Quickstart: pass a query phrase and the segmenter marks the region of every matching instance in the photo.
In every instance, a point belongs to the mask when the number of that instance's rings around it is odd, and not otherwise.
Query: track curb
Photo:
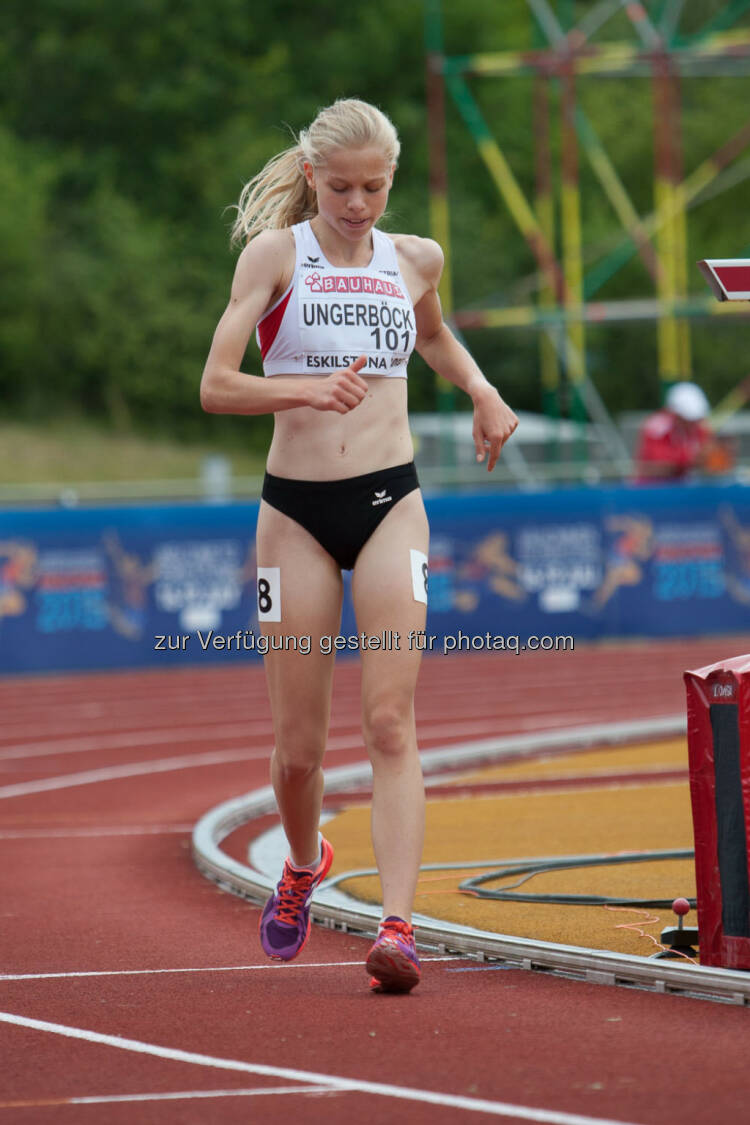
[[[420,947],[501,962],[511,967],[541,970],[597,983],[627,985],[664,993],[674,993],[744,1005],[750,1003],[750,974],[741,971],[672,962],[508,936],[417,915],[413,919],[416,938]],[[549,749],[570,749],[685,733],[685,719],[683,714],[650,719],[590,725],[526,735],[507,736],[457,744],[422,753],[421,758],[425,778],[447,768],[478,765]],[[271,785],[228,800],[208,811],[194,826],[191,854],[199,871],[223,889],[257,903],[263,903],[276,885],[268,876],[228,856],[219,845],[235,829],[277,810]],[[326,927],[373,937],[381,915],[379,907],[354,900],[342,905],[341,894],[325,882],[317,889],[311,904],[311,919]],[[329,795],[363,787],[371,778],[370,764],[365,762],[325,771],[325,792]]]

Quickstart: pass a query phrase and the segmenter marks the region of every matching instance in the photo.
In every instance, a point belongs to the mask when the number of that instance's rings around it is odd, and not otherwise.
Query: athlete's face
[[[319,214],[331,227],[350,241],[355,241],[367,234],[383,213],[386,207],[395,167],[389,165],[383,152],[376,146],[363,148],[334,150],[328,157],[326,164],[315,168],[306,162],[303,168],[308,182],[316,191]]]

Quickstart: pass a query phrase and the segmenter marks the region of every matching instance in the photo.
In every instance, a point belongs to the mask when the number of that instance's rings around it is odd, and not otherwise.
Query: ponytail
[[[270,160],[258,175],[245,184],[236,208],[237,214],[231,233],[232,245],[244,245],[263,229],[282,229],[314,217],[318,212],[315,191],[308,185],[303,169],[305,160],[317,168],[323,165],[331,152],[337,149],[377,146],[381,148],[388,166],[397,163],[400,145],[395,128],[387,116],[371,104],[355,99],[340,99],[320,112],[307,130],[302,130],[297,143]]]
[[[317,213],[315,194],[306,181],[302,167],[304,156],[301,146],[297,144],[284,151],[269,161],[259,174],[249,181],[242,190],[237,208],[237,215],[232,227],[231,236],[231,245],[243,245],[263,229],[282,229],[311,218]]]

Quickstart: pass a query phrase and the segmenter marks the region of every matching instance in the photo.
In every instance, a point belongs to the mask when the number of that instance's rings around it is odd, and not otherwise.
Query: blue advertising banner
[[[582,489],[537,493],[485,492],[427,498],[431,530],[427,630],[418,643],[431,651],[487,650],[531,646],[550,647],[554,637],[585,639],[637,636],[689,636],[750,630],[750,490],[738,485]],[[0,512],[0,673],[158,665],[260,658],[254,540],[258,503],[11,511]],[[347,576],[341,637],[357,634]]]

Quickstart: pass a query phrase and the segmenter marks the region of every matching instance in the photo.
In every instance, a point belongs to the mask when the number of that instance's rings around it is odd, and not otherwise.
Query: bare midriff
[[[268,472],[279,477],[322,481],[343,479],[410,462],[413,458],[413,449],[407,414],[407,380],[399,377],[367,377],[368,391],[363,401],[347,414],[302,407],[276,412],[274,423],[274,434],[267,462]],[[309,376],[283,376],[274,376],[275,380],[309,379]]]

